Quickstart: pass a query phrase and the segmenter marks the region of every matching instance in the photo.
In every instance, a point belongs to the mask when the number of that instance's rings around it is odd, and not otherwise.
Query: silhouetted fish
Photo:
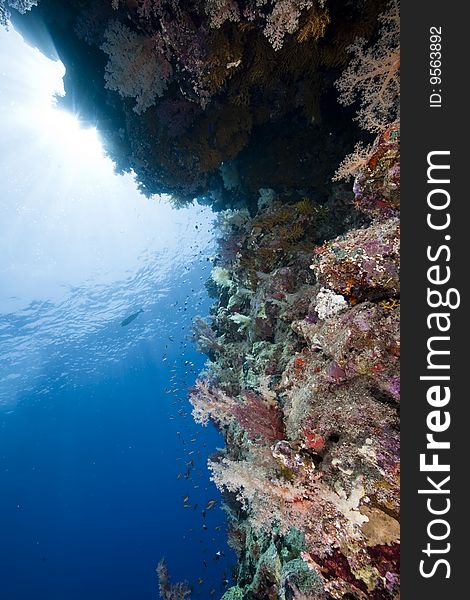
[[[140,310],[134,313],[127,317],[121,322],[121,326],[126,326],[128,325],[138,317],[140,313],[144,312],[143,309],[140,309]]]

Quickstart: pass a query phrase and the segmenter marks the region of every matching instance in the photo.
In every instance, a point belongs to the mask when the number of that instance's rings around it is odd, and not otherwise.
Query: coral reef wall
[[[237,585],[225,593],[224,599],[358,598],[389,599],[398,597],[399,549],[399,176],[398,152],[399,134],[397,122],[380,133],[354,185],[354,195],[346,184],[334,186],[327,203],[320,205],[308,197],[294,202],[262,189],[258,213],[253,217],[246,211],[225,211],[219,215],[219,257],[209,285],[216,297],[210,321],[197,320],[194,337],[210,359],[191,394],[194,418],[203,425],[211,421],[225,434],[226,448],[209,461],[213,480],[223,492],[231,526],[230,540],[238,555]]]
[[[190,395],[195,420],[205,426],[211,421],[223,434],[227,445],[210,459],[211,477],[223,494],[230,525],[230,541],[238,556],[236,584],[226,591],[222,600],[303,600],[390,600],[398,598],[399,568],[399,119],[398,109],[399,77],[398,4],[375,0],[100,0],[49,0],[32,1],[1,0],[0,21],[11,19],[39,48],[52,48],[37,32],[46,30],[67,69],[63,104],[99,130],[118,171],[134,171],[141,188],[147,194],[169,192],[177,205],[198,197],[218,210],[219,249],[208,287],[215,300],[210,318],[197,318],[193,338],[209,359]],[[187,597],[190,591],[184,584],[171,585],[165,565],[159,564],[161,597]],[[357,114],[349,107],[357,100]],[[340,182],[354,176],[354,184]]]

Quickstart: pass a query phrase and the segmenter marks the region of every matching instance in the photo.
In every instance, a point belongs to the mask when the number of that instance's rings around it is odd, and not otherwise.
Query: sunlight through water
[[[96,128],[81,128],[79,117],[60,110],[55,106],[55,95],[63,93],[64,67],[25,44],[20,35],[13,30],[0,32],[0,53],[2,57],[0,73],[0,129],[2,193],[0,199],[0,378],[1,382],[0,404],[9,404],[40,381],[48,365],[59,356],[69,357],[68,368],[63,374],[64,382],[74,372],[91,372],[98,361],[111,363],[123,357],[139,337],[148,337],[165,326],[156,318],[141,318],[142,328],[135,328],[134,337],[125,336],[116,340],[105,332],[135,310],[143,308],[147,313],[178,285],[203,256],[210,254],[212,239],[212,214],[209,209],[196,205],[175,212],[165,198],[146,198],[138,192],[133,174],[116,175],[110,159],[104,156]],[[88,344],[95,344],[93,352],[87,350]]]

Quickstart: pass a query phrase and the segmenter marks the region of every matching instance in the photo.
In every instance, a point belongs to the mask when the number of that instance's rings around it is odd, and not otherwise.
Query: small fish
[[[183,500],[183,501],[185,504],[188,503],[189,499],[189,495],[186,495]]]
[[[203,578],[199,578],[197,581],[198,584],[201,585],[204,583],[204,579]]]
[[[205,508],[205,510],[209,510],[213,508],[217,503],[217,501],[215,500],[210,500],[207,504]]]
[[[128,325],[138,317],[139,315],[140,314],[144,312],[143,309],[140,309],[140,310],[130,315],[123,320],[120,325],[123,327]]]

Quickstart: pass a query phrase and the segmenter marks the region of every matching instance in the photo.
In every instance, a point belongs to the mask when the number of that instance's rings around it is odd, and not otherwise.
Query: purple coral
[[[276,404],[265,399],[251,390],[245,390],[243,393],[243,401],[235,405],[233,409],[233,414],[252,440],[261,440],[267,443],[271,443],[283,439],[285,432],[282,412]]]

